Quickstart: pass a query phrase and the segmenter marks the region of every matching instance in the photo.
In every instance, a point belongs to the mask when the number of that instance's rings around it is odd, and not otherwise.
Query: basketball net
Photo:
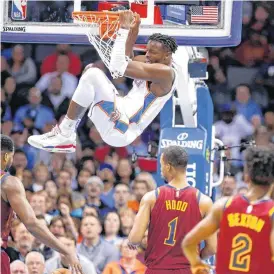
[[[113,46],[113,42],[115,41],[116,35],[119,28],[119,13],[117,12],[106,11],[102,12],[95,11],[89,12],[91,11],[86,11],[82,12],[73,12],[72,16],[76,23],[83,27],[87,28],[87,34],[89,41],[94,47],[97,51],[101,59],[108,69],[110,65],[111,54]],[[98,32],[94,32],[95,29],[99,29],[99,36]],[[117,75],[112,75],[113,78],[117,78]]]

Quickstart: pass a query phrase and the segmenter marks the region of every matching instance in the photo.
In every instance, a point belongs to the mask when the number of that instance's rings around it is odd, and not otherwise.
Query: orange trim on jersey
[[[107,116],[107,117],[111,117],[110,116],[103,108],[101,104],[101,103],[105,102],[103,101],[105,100],[101,101],[95,104],[94,107],[96,106],[100,108],[99,109],[103,111]],[[115,124],[113,128],[122,134],[124,134],[126,133],[122,131],[118,128],[116,126],[115,121],[114,124]],[[121,120],[116,120],[119,121],[121,123],[126,124],[124,125],[128,126],[130,125],[125,122]],[[114,102],[113,103],[114,105]]]

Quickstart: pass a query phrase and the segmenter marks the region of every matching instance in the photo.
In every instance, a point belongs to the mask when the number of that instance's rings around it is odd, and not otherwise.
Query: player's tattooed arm
[[[221,219],[224,206],[228,198],[224,199],[219,199],[213,206],[208,215],[200,222],[187,234],[182,243],[182,248],[185,255],[189,261],[192,267],[195,267],[203,264],[202,260],[200,256],[197,251],[197,247],[203,240],[207,239],[219,229]]]
[[[137,214],[134,222],[133,227],[128,237],[129,243],[136,245],[140,244],[143,239],[149,223],[152,205],[155,201],[156,197],[155,196],[155,191],[152,191],[145,194],[141,201],[139,210]]]

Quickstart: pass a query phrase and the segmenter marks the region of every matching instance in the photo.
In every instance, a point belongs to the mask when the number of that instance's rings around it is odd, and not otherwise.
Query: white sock
[[[80,119],[76,120],[71,120],[71,119],[67,117],[67,114],[62,121],[59,126],[59,128],[62,134],[66,136],[70,136],[74,131],[75,133],[76,128],[79,123]]]

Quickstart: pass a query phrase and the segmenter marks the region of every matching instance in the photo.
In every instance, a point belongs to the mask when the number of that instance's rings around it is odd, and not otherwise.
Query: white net
[[[100,12],[96,13],[88,13],[83,12],[79,13],[75,12],[77,13],[73,13],[73,19],[76,21],[74,22],[88,29],[86,34],[88,37],[89,41],[94,47],[97,51],[101,59],[108,69],[110,65],[111,54],[113,46],[113,42],[115,41],[117,31],[119,27],[119,18],[118,14],[114,12],[104,13],[104,14]],[[115,78],[121,77],[115,72],[111,72],[112,77]],[[95,29],[99,29],[99,34],[93,31]]]

